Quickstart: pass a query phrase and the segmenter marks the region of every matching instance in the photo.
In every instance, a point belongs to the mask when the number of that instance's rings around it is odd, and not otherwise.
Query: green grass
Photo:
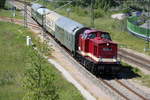
[[[135,72],[139,75],[141,76],[133,79],[140,84],[141,84],[150,88],[150,74],[145,74],[138,69],[139,70],[135,69],[136,71]]]
[[[139,78],[135,79],[136,80],[141,84],[150,88],[150,75],[143,75]]]
[[[0,9],[0,16],[8,17],[12,18],[23,19],[23,18],[20,13],[22,13],[20,11],[16,11],[16,16],[13,17],[13,11],[12,10]]]
[[[24,93],[24,90],[22,90],[21,85],[20,83],[22,74],[24,70],[23,69],[25,66],[24,59],[26,49],[27,50],[25,45],[25,41],[24,39],[25,37],[19,34],[18,30],[22,30],[23,28],[20,27],[20,26],[9,23],[0,22],[0,27],[1,25],[0,32],[0,70],[0,100],[20,100],[22,97]]]
[[[21,26],[10,23],[0,22],[0,27],[1,25],[0,32],[0,74],[0,100],[21,100],[25,93],[25,89],[24,91],[21,85],[22,85],[23,74],[25,70],[26,66],[26,58],[28,51],[28,49],[25,44],[26,44],[26,35],[30,35],[32,34],[30,31],[26,30]],[[55,73],[56,80],[56,84],[59,89],[58,91],[60,96],[60,100],[84,100],[84,99],[78,90],[71,84],[66,81],[62,76],[60,72],[59,72],[51,65],[47,63],[43,63],[48,65],[50,70],[54,73]]]

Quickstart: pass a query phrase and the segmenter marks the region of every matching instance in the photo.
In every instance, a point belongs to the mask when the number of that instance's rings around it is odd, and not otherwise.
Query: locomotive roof
[[[89,34],[90,33],[96,32],[105,33],[109,34],[110,33],[98,30],[92,29],[88,29],[90,30],[86,30],[85,33]]]
[[[60,27],[64,29],[66,31],[72,34],[76,31],[75,30],[85,27],[83,25],[66,17],[62,17],[56,21],[56,24]]]
[[[47,14],[51,12],[49,9],[45,8],[39,8],[37,11],[38,13],[42,15]]]
[[[101,39],[98,37],[95,38],[91,40],[97,44],[101,43],[102,44],[107,43],[116,44],[118,44],[113,42],[113,41]]]
[[[90,30],[87,30],[84,32],[88,34],[94,32],[98,32],[98,30],[92,29],[88,29]]]
[[[36,3],[33,3],[31,7],[32,9],[37,10],[37,9],[42,7],[44,6]]]

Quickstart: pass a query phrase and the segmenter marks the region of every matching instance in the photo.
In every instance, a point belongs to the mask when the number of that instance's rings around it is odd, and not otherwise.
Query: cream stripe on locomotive
[[[86,53],[82,51],[79,52],[84,56],[88,56],[92,58],[94,60],[98,62],[116,62],[117,60],[113,58],[99,58],[90,53]]]

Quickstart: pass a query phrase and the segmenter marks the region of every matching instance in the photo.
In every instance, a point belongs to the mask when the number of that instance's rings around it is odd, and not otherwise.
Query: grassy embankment
[[[21,83],[26,66],[26,56],[28,52],[28,49],[25,44],[26,44],[25,38],[26,40],[26,35],[31,35],[31,32],[27,30],[26,30],[21,26],[10,23],[8,23],[0,22],[0,27],[1,25],[0,32],[0,74],[0,100],[21,100],[25,93],[25,90],[21,87],[22,83]],[[49,68],[50,71],[51,69],[51,72],[55,73],[56,79],[57,84],[56,84],[59,89],[58,91],[60,96],[60,100],[83,100],[83,98],[81,95],[74,86],[66,81],[56,69],[52,67],[53,66],[47,63],[43,63],[43,65],[48,64]]]

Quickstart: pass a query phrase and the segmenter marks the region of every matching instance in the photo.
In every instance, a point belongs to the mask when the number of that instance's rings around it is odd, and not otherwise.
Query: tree
[[[33,51],[33,49],[31,49],[28,57],[26,58],[28,59],[27,64],[27,68],[24,74],[23,85],[23,89],[24,87],[27,91],[27,92],[23,99],[26,100],[58,100],[59,98],[59,96],[57,92],[58,88],[56,87],[54,83],[55,79],[54,73],[51,72],[48,66],[48,65],[44,64],[46,63],[46,60],[40,55],[38,51]]]
[[[94,7],[95,9],[100,8],[106,10],[111,7],[116,5],[117,3],[116,4],[115,0],[76,0],[76,2],[77,6],[81,6],[86,7],[91,5],[92,2],[94,5]]]
[[[0,9],[5,7],[6,0],[0,0]]]

